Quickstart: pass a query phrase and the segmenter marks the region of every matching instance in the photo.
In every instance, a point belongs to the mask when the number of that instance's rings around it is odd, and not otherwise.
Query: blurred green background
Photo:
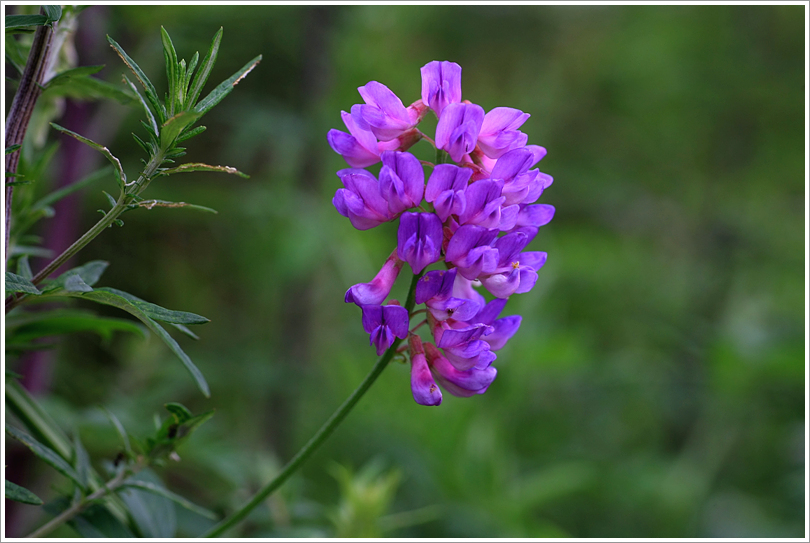
[[[420,407],[411,398],[408,366],[393,363],[336,433],[290,482],[231,534],[240,536],[541,537],[803,537],[805,522],[805,283],[804,6],[105,6],[89,7],[80,17],[76,43],[79,65],[106,63],[100,77],[118,84],[125,67],[104,42],[109,33],[163,90],[160,26],[166,26],[182,59],[205,50],[220,25],[226,30],[209,89],[259,53],[264,61],[203,122],[209,130],[189,143],[188,160],[235,166],[251,179],[208,173],[181,174],[150,186],[147,196],[214,207],[218,216],[183,210],[141,210],[124,215],[126,226],[104,232],[75,263],[101,258],[112,263],[101,282],[170,308],[209,316],[198,341],[179,340],[211,384],[212,398],[205,401],[179,362],[157,338],[75,336],[37,362],[43,374],[40,398],[65,429],[78,430],[95,463],[116,456],[116,433],[97,406],[108,406],[134,435],[148,435],[163,403],[179,400],[196,412],[218,411],[179,451],[182,461],[157,471],[170,489],[223,514],[238,506],[296,452],[361,380],[376,360],[356,307],[342,302],[347,287],[371,279],[395,244],[395,223],[359,233],[330,204],[344,163],[325,143],[329,128],[343,129],[339,113],[362,101],[355,89],[373,79],[388,85],[407,104],[421,97],[420,67],[432,60],[452,60],[463,66],[463,97],[485,107],[510,106],[532,114],[521,130],[549,152],[538,167],[556,179],[540,200],[558,210],[529,248],[550,254],[533,292],[512,298],[504,314],[523,314],[523,326],[496,360],[499,376],[485,395],[463,400],[447,395],[439,408]],[[68,102],[59,123],[109,146],[133,175],[142,156],[129,133],[143,134],[138,107]],[[98,184],[70,202],[73,226],[43,222],[45,240],[90,227],[105,201]],[[197,536],[210,522],[177,507],[178,536]],[[52,472],[34,464],[28,487],[51,499]],[[29,506],[17,521],[21,532],[43,521]],[[65,154],[58,154],[49,179],[56,185]],[[84,168],[101,167],[101,158],[89,154]],[[409,278],[404,273],[395,290],[403,297]],[[34,362],[21,359],[9,367],[28,370]]]

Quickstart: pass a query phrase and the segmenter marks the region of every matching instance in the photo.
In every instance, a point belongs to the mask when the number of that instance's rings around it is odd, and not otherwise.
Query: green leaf
[[[118,54],[123,61],[130,69],[141,84],[145,90],[147,100],[157,114],[161,124],[166,118],[166,112],[164,106],[159,102],[157,94],[153,85],[134,60],[129,57],[120,45],[109,36],[106,36],[111,46]]]
[[[36,15],[8,15],[5,19],[5,30],[34,26],[44,26],[50,22],[47,16],[38,14]]]
[[[138,486],[140,482],[162,489],[162,481],[150,470],[146,469],[131,477],[127,482],[121,490],[117,493],[127,506],[141,536],[148,538],[168,539],[175,536],[176,528],[176,522],[175,507],[171,499],[166,496]]]
[[[6,479],[5,482],[5,497],[7,498],[21,503],[33,505],[42,505],[43,501],[31,491],[11,482]]]
[[[199,336],[198,336],[184,325],[176,323],[168,323],[170,324],[177,329],[188,336],[196,340],[199,340]]]
[[[37,456],[62,474],[74,481],[81,489],[85,490],[86,486],[81,477],[76,472],[64,459],[51,449],[40,443],[30,436],[20,430],[6,424],[5,429],[7,434],[25,445]]]
[[[54,295],[75,297],[117,307],[131,314],[140,320],[151,330],[160,337],[181,361],[189,372],[204,395],[210,398],[210,391],[203,375],[177,343],[151,316],[167,322],[176,322],[182,324],[200,324],[209,320],[201,316],[186,312],[172,311],[144,301],[129,294],[118,290],[104,287],[96,289],[91,292],[83,293],[75,293],[63,291],[59,291]]]
[[[86,66],[78,67],[66,70],[57,74],[44,85],[44,89],[46,89],[63,84],[73,78],[81,76],[85,76],[97,73],[103,69],[105,65],[95,65],[93,66]]]
[[[78,433],[75,434],[73,442],[73,451],[74,455],[73,464],[77,473],[81,480],[83,488],[87,488],[89,483],[89,475],[91,470],[89,456],[80,439]]]
[[[66,277],[62,285],[63,289],[69,292],[90,292],[94,289],[88,285],[84,281],[79,275],[70,275]]]
[[[194,415],[190,410],[181,404],[176,402],[171,402],[164,405],[164,406],[175,418],[178,423],[183,423],[190,419],[192,419]]]
[[[259,55],[249,62],[228,79],[224,81],[212,91],[194,107],[194,111],[203,114],[208,111],[216,105],[226,96],[230,93],[233,89],[262,59],[262,55]]]
[[[164,123],[160,130],[160,140],[161,148],[168,151],[181,133],[188,127],[198,120],[203,114],[190,111],[184,111],[173,116]]]
[[[102,153],[110,162],[113,165],[115,174],[122,188],[126,183],[126,176],[123,171],[120,161],[110,152],[108,148],[78,134],[56,124],[51,121],[50,125],[57,130],[73,137],[83,143]]]
[[[144,481],[140,481],[128,480],[122,485],[126,487],[136,488],[162,496],[171,500],[188,510],[196,513],[204,517],[215,520],[219,517],[213,512],[197,505],[193,503],[181,496],[172,492],[165,488],[156,484]]]
[[[218,212],[211,208],[183,202],[174,202],[152,199],[154,200],[144,200],[136,204],[140,207],[143,207],[147,209],[152,209],[155,207],[180,208],[188,208],[217,214]]]
[[[192,129],[188,129],[179,136],[175,142],[177,144],[187,140],[197,135],[198,135],[206,130],[206,126],[199,126]]]
[[[42,8],[49,22],[57,22],[61,17],[62,13],[62,9],[61,5],[43,5]]]
[[[149,135],[156,137],[159,131],[157,121],[152,111],[133,83],[125,76],[122,76],[125,82],[136,95],[144,110],[149,123],[148,127],[151,127],[151,134]]]
[[[18,259],[17,266],[17,275],[22,277],[30,281],[34,277],[30,266],[29,260],[27,255],[24,255]]]
[[[18,319],[7,318],[6,325],[7,341],[16,344],[28,342],[37,338],[81,332],[92,332],[97,334],[105,340],[109,340],[114,332],[127,332],[146,337],[146,332],[142,327],[130,320],[99,316],[89,311],[61,309],[57,310],[25,313],[20,316],[34,317],[22,322]]]
[[[7,155],[19,149],[20,149],[21,145],[19,144],[15,144],[10,146],[5,149],[5,155]]]
[[[132,450],[128,435],[124,427],[118,418],[107,408],[103,407],[104,410],[107,416],[119,435],[122,441],[125,450],[128,456],[132,457]]]
[[[5,290],[6,294],[13,292],[19,292],[38,295],[42,292],[29,280],[19,275],[9,272],[5,272]]]
[[[174,168],[168,169],[160,174],[166,176],[178,173],[201,171],[220,172],[237,175],[243,178],[249,178],[249,176],[239,171],[235,168],[227,166],[215,166],[202,163],[186,163]]]
[[[80,534],[80,536],[87,538],[95,538],[103,540],[130,538],[136,537],[131,530],[117,518],[106,508],[99,504],[93,504],[71,520],[66,523]],[[69,503],[63,507],[66,509],[69,505]]]
[[[164,57],[169,91],[166,100],[167,115],[172,118],[176,111],[180,111],[181,104],[184,90],[177,69],[178,62],[175,48],[168,33],[162,25],[161,28],[161,38],[163,46]]]
[[[190,107],[195,104],[202,91],[205,84],[216,61],[224,29],[220,27],[213,39],[208,52],[203,60],[198,73],[192,80],[187,97],[186,103]]]
[[[95,182],[105,178],[112,174],[112,168],[107,165],[80,180],[53,192],[43,197],[32,205],[32,209],[40,209],[51,205],[65,197]]]
[[[46,84],[45,91],[51,95],[56,96],[65,96],[75,100],[86,101],[90,101],[104,99],[112,99],[126,106],[135,99],[135,94],[123,90],[118,87],[107,82],[87,75],[71,75],[71,76],[59,79],[59,81],[52,80]]]
[[[108,266],[109,262],[98,260],[94,260],[66,271],[56,278],[48,283],[43,290],[49,292],[60,287],[72,292],[75,291],[67,287],[68,281],[71,281],[70,285],[75,288],[83,289],[82,284],[87,287],[92,287],[99,279]],[[73,277],[78,277],[82,282],[77,282]],[[92,290],[84,289],[79,291],[88,292]]]

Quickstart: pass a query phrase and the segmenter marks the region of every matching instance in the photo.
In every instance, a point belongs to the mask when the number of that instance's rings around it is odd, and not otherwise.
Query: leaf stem
[[[391,360],[403,339],[397,339],[382,356],[358,387],[331,416],[304,446],[284,467],[279,474],[261,489],[246,503],[207,532],[201,537],[217,537],[243,519],[258,505],[278,488],[306,461],[331,434],[344,419],[376,380]],[[415,304],[415,293],[417,282],[424,272],[414,275],[411,284],[405,307],[410,314]]]

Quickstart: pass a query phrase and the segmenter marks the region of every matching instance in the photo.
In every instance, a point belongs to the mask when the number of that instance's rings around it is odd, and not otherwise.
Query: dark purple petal
[[[375,81],[371,81],[364,86],[357,88],[366,103],[358,108],[359,116],[353,109],[352,113],[356,121],[358,116],[366,123],[377,138],[381,141],[389,141],[396,138],[414,125],[416,120],[415,115],[407,110],[400,99],[389,89],[384,85]]]
[[[544,265],[547,259],[547,253],[538,251],[531,251],[527,252],[522,252],[519,256],[520,267],[529,267],[537,271]]]
[[[456,277],[453,289],[453,297],[466,299],[471,308],[475,308],[476,312],[486,305],[486,299],[472,287],[472,282],[459,274]]]
[[[399,181],[399,188],[397,194],[403,210],[417,206],[422,200],[425,187],[424,172],[422,165],[416,157],[409,152],[389,151],[384,151],[381,155],[383,166],[390,174]],[[383,175],[381,170],[380,177],[381,189],[383,184]]]
[[[492,332],[492,327],[482,324],[474,324],[474,325],[459,329],[442,329],[440,337],[437,337],[437,346],[441,348],[450,347],[458,347],[470,342],[477,340],[483,335]]]
[[[441,259],[442,227],[441,221],[434,213],[415,213],[405,212],[401,217],[398,232],[398,257],[410,264],[414,273],[419,273],[427,266]]]
[[[451,164],[440,164],[435,166],[428,180],[425,192],[425,199],[429,202],[433,202],[439,193],[449,190],[456,191],[465,189],[472,174],[471,168],[464,168]]]
[[[415,304],[421,304],[434,297],[439,293],[443,283],[443,277],[448,273],[452,272],[455,279],[455,270],[434,270],[426,273],[418,282],[415,293]]]
[[[516,294],[519,294],[528,292],[533,288],[536,283],[538,276],[535,270],[529,267],[525,267],[521,266],[519,269],[520,278],[518,287],[515,291]]]
[[[376,346],[376,353],[378,356],[383,354],[393,343],[395,339],[394,335],[389,327],[382,325],[378,326],[370,332],[370,344]]]
[[[466,205],[465,211],[459,217],[459,224],[475,224],[491,228],[497,227],[500,220],[500,207],[505,198],[501,198],[502,184],[492,180],[481,180],[473,183],[468,186],[465,193]]]
[[[511,180],[519,175],[527,172],[533,163],[534,158],[532,153],[529,149],[521,148],[509,151],[499,158],[492,170],[491,177],[496,179]]]
[[[529,239],[526,233],[522,232],[514,232],[505,235],[499,238],[495,241],[494,246],[499,252],[499,257],[498,268],[506,267],[519,260],[520,251],[529,243]]]
[[[405,339],[408,335],[409,323],[409,316],[408,312],[404,307],[397,305],[386,305],[382,307],[383,322],[391,331],[393,335],[401,339]]]
[[[495,330],[490,334],[484,337],[483,340],[490,344],[490,351],[496,351],[502,348],[511,337],[516,333],[520,326],[522,318],[518,315],[514,315],[496,320],[493,324]]]
[[[361,307],[362,311],[362,325],[365,332],[370,333],[376,328],[382,324],[383,314],[381,305],[367,305]]]
[[[484,116],[483,108],[475,104],[452,103],[445,108],[437,125],[435,141],[437,148],[447,151],[455,162],[460,162],[463,155],[472,152],[475,147],[480,129]]]
[[[334,151],[342,156],[351,167],[356,168],[361,168],[372,165],[379,161],[379,156],[370,151],[361,145],[355,137],[338,130],[333,129],[328,132],[327,137],[328,142]]]
[[[423,103],[427,105],[440,117],[444,108],[451,103],[457,103],[461,101],[461,68],[458,64],[447,61],[432,61],[421,68],[422,82],[422,88],[421,95]]]
[[[414,400],[420,405],[435,406],[440,404],[442,400],[441,392],[435,382],[426,361],[425,354],[420,353],[413,356],[411,362],[411,387]]]
[[[493,323],[505,306],[507,302],[507,299],[496,298],[485,305],[471,320],[472,323],[479,323],[489,325],[493,325]]]

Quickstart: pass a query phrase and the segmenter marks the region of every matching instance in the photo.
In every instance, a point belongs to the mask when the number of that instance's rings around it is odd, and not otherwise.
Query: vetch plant
[[[6,354],[14,355],[49,346],[37,341],[43,338],[88,330],[108,338],[115,330],[145,335],[147,329],[157,335],[182,362],[205,397],[211,396],[205,377],[160,322],[196,339],[196,335],[186,326],[205,323],[209,319],[192,313],[166,309],[114,288],[96,286],[109,263],[92,260],[52,278],[52,274],[111,225],[123,226],[121,215],[140,208],[188,208],[211,212],[215,210],[182,202],[147,199],[143,194],[153,181],[181,172],[212,171],[246,176],[234,168],[200,163],[174,163],[185,154],[185,142],[202,133],[206,127],[194,125],[235,87],[261,60],[260,54],[208,93],[202,94],[218,55],[223,32],[220,27],[202,61],[196,52],[189,62],[179,60],[169,34],[161,28],[168,87],[163,99],[141,68],[111,37],[107,40],[138,82],[138,86],[125,76],[126,93],[90,76],[104,66],[70,68],[58,72],[54,60],[66,36],[60,25],[72,29],[83,7],[43,6],[39,15],[15,15],[6,17],[6,34],[35,32],[24,68],[13,60],[22,57],[22,44],[8,40],[11,63],[19,68],[20,80],[6,124],[6,264],[15,264],[15,273],[5,271],[6,319]],[[118,537],[149,536],[152,525],[138,523],[139,513],[130,507],[132,492],[156,494],[214,520],[217,516],[149,479],[149,467],[180,459],[174,449],[214,414],[212,410],[196,415],[177,402],[165,403],[169,418],[156,417],[155,434],[138,439],[128,433],[112,412],[106,412],[123,445],[117,458],[105,466],[109,480],[94,470],[79,437],[68,438],[38,403],[17,381],[20,376],[6,371],[5,402],[17,424],[6,424],[5,432],[70,481],[72,492],[47,506],[54,517],[29,535],[41,537],[67,522],[83,535],[114,534]],[[145,137],[132,136],[146,154],[141,171],[128,179],[118,158],[106,147],[54,122],[50,126],[100,152],[111,165],[32,203],[29,192],[12,208],[13,188],[37,181],[18,174],[19,157],[38,97],[54,88],[92,90],[97,96],[139,101],[145,115]],[[114,179],[117,196],[106,193],[110,208],[101,210],[102,219],[35,275],[27,257],[44,254],[40,248],[24,245],[28,231],[39,219],[54,214],[50,205],[69,194],[103,178]],[[139,320],[143,327],[128,320],[100,316],[88,311],[65,307],[28,310],[32,302],[68,302],[76,298],[122,309]],[[5,481],[6,498],[37,506],[43,501],[26,488]],[[35,170],[41,172],[52,154],[45,152],[38,158]]]
[[[336,173],[344,187],[338,188],[332,201],[336,210],[358,230],[368,230],[387,222],[399,221],[396,245],[372,281],[353,285],[346,291],[344,301],[359,306],[362,325],[380,359],[360,385],[278,475],[247,502],[205,535],[218,536],[237,523],[289,478],[329,436],[398,353],[410,355],[412,395],[417,404],[435,406],[442,402],[442,390],[462,398],[484,393],[494,382],[496,354],[521,326],[521,316],[499,317],[511,295],[530,292],[547,257],[545,252],[524,250],[554,215],[554,206],[536,203],[553,178],[533,167],[547,154],[543,146],[527,145],[528,137],[519,129],[530,115],[514,108],[498,107],[485,113],[482,107],[461,98],[461,66],[449,61],[433,61],[422,67],[422,98],[407,106],[384,84],[373,81],[357,89],[364,102],[340,113],[348,132],[332,129],[327,135],[328,144],[351,166]],[[413,273],[405,304],[387,298],[405,263]],[[436,163],[422,162],[407,150],[423,139],[435,148]],[[433,139],[417,128],[430,110],[439,120]],[[418,330],[425,325],[431,341],[423,340]],[[365,168],[380,163],[377,176]],[[424,313],[422,320],[411,326],[411,321]],[[427,270],[440,262],[444,269]],[[488,302],[481,289],[493,296]]]

